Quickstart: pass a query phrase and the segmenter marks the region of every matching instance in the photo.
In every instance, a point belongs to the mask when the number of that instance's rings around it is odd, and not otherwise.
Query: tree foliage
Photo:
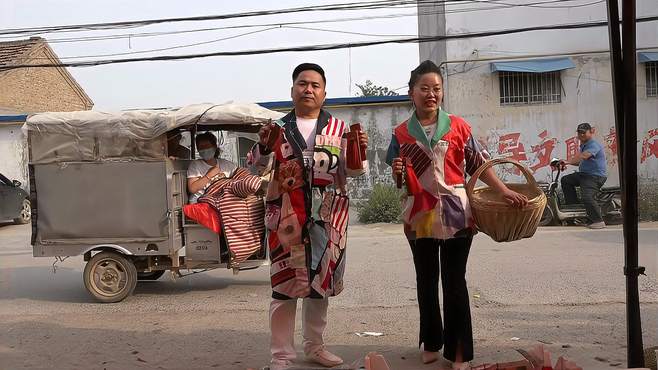
[[[354,84],[359,88],[360,92],[356,93],[360,96],[366,97],[371,96],[398,96],[399,94],[392,90],[387,87],[375,85],[371,80],[366,80],[365,84]]]

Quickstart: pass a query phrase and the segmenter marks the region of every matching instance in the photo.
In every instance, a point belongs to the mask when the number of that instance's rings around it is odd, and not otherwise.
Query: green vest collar
[[[444,110],[440,109],[437,115],[437,127],[431,140],[428,139],[422,126],[417,118],[415,110],[414,111],[409,119],[407,124],[409,133],[412,136],[417,140],[425,145],[429,148],[431,148],[450,131],[450,117]]]

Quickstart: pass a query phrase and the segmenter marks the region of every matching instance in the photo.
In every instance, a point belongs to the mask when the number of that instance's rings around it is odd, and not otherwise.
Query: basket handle
[[[477,181],[483,172],[496,165],[503,164],[512,164],[520,169],[529,184],[538,187],[538,185],[534,177],[527,168],[527,167],[518,162],[514,160],[502,158],[498,158],[486,162],[478,168],[472,176],[467,184],[466,189],[468,196],[472,195],[475,185]]]

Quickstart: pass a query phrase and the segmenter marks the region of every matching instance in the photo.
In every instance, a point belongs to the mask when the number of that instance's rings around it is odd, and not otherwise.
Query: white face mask
[[[205,160],[209,160],[215,157],[216,149],[214,148],[209,148],[207,149],[203,149],[198,151],[201,158]]]

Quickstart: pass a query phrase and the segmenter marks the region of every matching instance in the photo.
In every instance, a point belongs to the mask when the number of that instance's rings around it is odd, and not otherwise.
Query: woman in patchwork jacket
[[[471,128],[462,118],[445,112],[440,107],[443,97],[443,80],[438,67],[432,61],[425,61],[412,71],[409,83],[409,93],[415,108],[410,118],[394,128],[393,137],[388,149],[387,163],[392,166],[393,177],[405,176],[408,194],[403,203],[404,230],[410,244],[416,273],[418,302],[420,313],[420,326],[419,345],[423,345],[422,359],[425,364],[438,360],[438,351],[444,347],[443,357],[453,363],[454,369],[468,369],[473,356],[473,343],[469,299],[465,277],[467,260],[475,228],[465,188],[465,173],[471,174],[488,159],[488,155],[471,133]],[[509,203],[520,207],[527,203],[526,197],[509,189],[497,178],[493,170],[489,169],[480,177],[485,183],[501,192]],[[442,324],[438,292],[439,276],[442,283],[444,311],[444,319]]]

